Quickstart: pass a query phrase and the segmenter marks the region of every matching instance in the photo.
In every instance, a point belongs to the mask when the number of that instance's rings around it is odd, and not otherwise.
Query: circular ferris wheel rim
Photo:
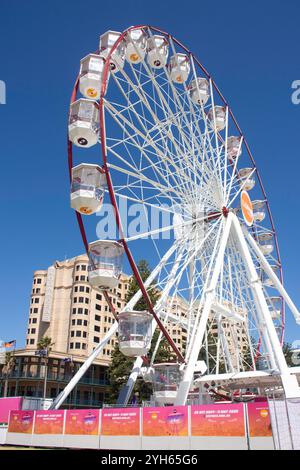
[[[126,240],[122,233],[122,227],[120,215],[116,200],[114,189],[108,165],[106,142],[106,137],[104,111],[104,98],[108,84],[109,70],[109,65],[112,55],[119,45],[125,38],[127,33],[133,30],[140,29],[149,29],[170,39],[186,53],[190,57],[192,57],[195,63],[201,70],[205,76],[211,83],[213,88],[226,108],[239,134],[242,138],[249,158],[255,169],[254,174],[256,174],[266,206],[274,240],[279,269],[280,280],[283,285],[283,272],[277,235],[268,198],[258,169],[249,145],[246,138],[239,125],[231,108],[212,77],[203,65],[191,51],[172,35],[160,28],[149,25],[136,25],[128,28],[123,31],[110,50],[105,60],[99,105],[100,131],[100,141],[102,156],[103,167],[107,176],[108,191],[112,205],[114,209],[117,227],[121,236],[120,240],[123,245],[128,258],[132,269],[141,290],[145,293],[144,297],[148,297],[144,284],[139,274],[137,267]],[[88,243],[82,216],[79,212],[75,212],[86,252],[88,253]],[[73,144],[67,137],[68,145],[68,162],[70,179],[73,165]],[[285,328],[285,303],[284,300],[282,304],[281,327],[281,343],[283,343]],[[79,76],[78,74],[72,93],[70,103],[75,102],[79,84]]]

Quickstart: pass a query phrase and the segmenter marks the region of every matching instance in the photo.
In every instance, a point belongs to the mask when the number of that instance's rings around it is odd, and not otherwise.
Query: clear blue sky
[[[300,157],[299,153],[300,107],[291,104],[291,83],[300,77],[299,45],[300,41],[299,23],[300,5],[297,1],[225,1],[204,2],[191,0],[187,2],[154,0],[150,1],[74,1],[1,0],[0,19],[0,79],[7,83],[7,105],[0,105],[1,192],[3,201],[1,217],[1,230],[0,311],[1,317],[0,338],[6,340],[17,339],[18,348],[24,344],[33,270],[47,267],[55,260],[76,255],[83,251],[73,211],[69,209],[69,189],[66,160],[66,126],[68,106],[72,85],[78,71],[80,58],[97,48],[99,34],[109,29],[120,30],[135,24],[151,24],[169,31],[193,51],[213,76],[232,108],[251,146],[270,201],[279,239],[286,284],[291,295],[300,306],[299,273],[300,254],[298,246],[300,229],[299,202]],[[288,321],[287,336],[289,340],[300,339],[300,328],[295,327],[293,321]]]

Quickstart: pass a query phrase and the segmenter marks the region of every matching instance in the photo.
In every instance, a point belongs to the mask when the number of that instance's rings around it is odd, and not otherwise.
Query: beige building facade
[[[88,259],[86,255],[81,255],[70,260],[58,261],[47,270],[34,271],[26,340],[26,350],[37,349],[38,340],[44,336],[49,336],[54,344],[52,349],[70,356],[75,355],[83,358],[88,357],[112,325],[114,317],[102,293],[92,288],[88,281]],[[126,295],[129,285],[130,277],[122,273],[117,288],[110,292],[111,302],[117,314],[124,308]],[[116,338],[112,338],[102,351],[98,358],[108,365],[115,344]]]

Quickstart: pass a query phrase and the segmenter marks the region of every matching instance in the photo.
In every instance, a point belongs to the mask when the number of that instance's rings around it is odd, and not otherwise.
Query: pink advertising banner
[[[75,410],[66,410],[66,419],[65,434],[72,435],[98,435],[99,425],[99,421],[100,409],[95,409],[79,410],[73,409]]]
[[[258,402],[256,403],[251,403],[247,404],[248,412],[249,429],[250,437],[272,437],[272,432],[268,402]]]
[[[65,412],[62,410],[52,410],[54,411],[46,410],[36,410],[35,420],[34,433],[37,434],[63,434],[64,414]]]
[[[188,436],[188,408],[183,406],[174,407],[170,406],[171,407],[159,407],[155,408],[151,407],[147,408],[143,408],[143,436]]]
[[[10,412],[10,417],[9,421],[8,432],[13,433],[21,433],[30,434],[32,433],[34,418],[34,411],[32,410],[14,410]]]
[[[8,423],[9,413],[9,411],[14,410],[21,410],[22,406],[23,398],[21,397],[9,397],[7,398],[0,398],[0,423]]]
[[[245,436],[245,430],[244,409],[243,404],[215,404],[213,405],[209,405],[191,406],[191,428],[192,436],[225,436],[240,437]]]
[[[102,423],[101,434],[105,436],[105,435],[114,436],[140,436],[140,408],[123,408],[117,409],[102,409]]]

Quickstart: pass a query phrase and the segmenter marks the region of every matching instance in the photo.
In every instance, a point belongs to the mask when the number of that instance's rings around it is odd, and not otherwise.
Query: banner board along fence
[[[115,449],[246,449],[273,448],[273,441],[271,424],[267,402],[244,404],[220,404],[192,406],[178,406],[134,408],[74,409],[70,410],[26,411],[18,410],[10,412],[9,423],[6,443],[20,445],[38,446]]]

